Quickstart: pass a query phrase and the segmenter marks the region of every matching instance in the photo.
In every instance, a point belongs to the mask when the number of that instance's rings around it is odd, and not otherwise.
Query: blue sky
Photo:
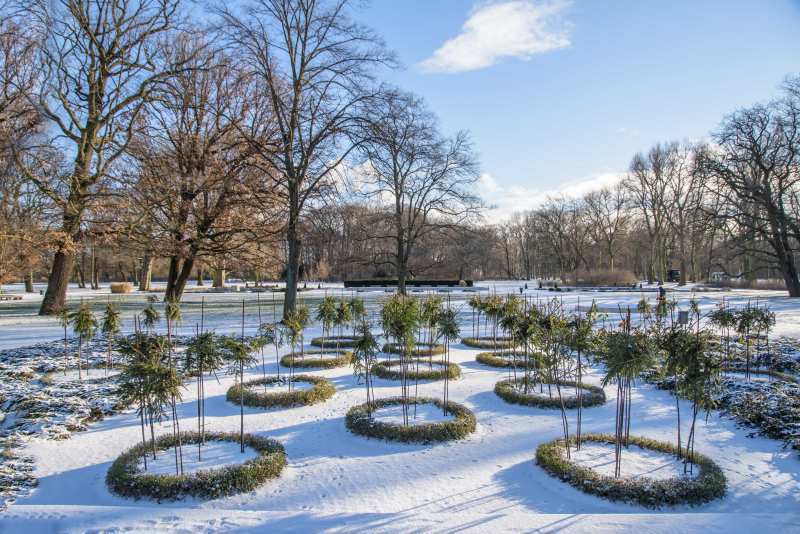
[[[659,141],[703,138],[718,125],[724,115],[738,108],[771,98],[786,75],[800,72],[800,0],[581,0],[567,1],[511,0],[373,0],[357,17],[377,31],[398,54],[405,68],[389,75],[391,81],[424,97],[440,118],[444,131],[470,130],[481,160],[483,176],[480,189],[486,199],[499,208],[493,215],[506,216],[514,210],[532,207],[553,192],[576,193],[611,181],[626,169],[633,155]]]

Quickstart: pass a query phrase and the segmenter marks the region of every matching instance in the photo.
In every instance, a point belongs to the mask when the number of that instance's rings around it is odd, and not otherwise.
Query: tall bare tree
[[[435,232],[441,233],[466,224],[479,214],[482,204],[473,191],[478,175],[477,163],[466,132],[459,132],[452,138],[443,137],[438,130],[435,119],[417,96],[393,90],[384,93],[381,106],[373,110],[365,126],[364,141],[360,147],[365,159],[359,192],[386,214],[387,224],[376,226],[383,236],[394,242],[393,251],[385,253],[396,272],[399,292],[405,294],[409,262],[413,250],[424,237]]]
[[[787,81],[785,98],[737,111],[726,118],[713,136],[717,146],[704,152],[701,164],[715,181],[713,191],[723,197],[722,217],[729,221],[729,228],[735,232],[734,241],[743,252],[754,257],[762,264],[778,266],[790,296],[800,298],[800,276],[798,272],[798,254],[800,246],[800,98],[796,89],[800,86],[800,78]]]
[[[275,122],[264,126],[253,120],[248,137],[254,149],[280,173],[282,196],[284,200],[287,259],[284,313],[288,314],[295,309],[302,246],[301,223],[308,207],[332,187],[335,172],[355,147],[347,134],[357,123],[364,107],[372,97],[372,71],[376,65],[392,65],[393,58],[376,35],[351,19],[352,0],[249,0],[239,11],[227,5],[219,10],[223,20],[223,30],[267,95],[259,102],[264,108],[260,113],[273,115]]]
[[[21,4],[20,18],[36,37],[42,80],[41,90],[32,95],[37,108],[57,132],[57,140],[72,158],[72,168],[67,178],[57,185],[43,181],[21,157],[16,157],[27,177],[48,195],[61,212],[61,240],[56,249],[40,314],[53,314],[63,308],[76,254],[76,246],[83,238],[83,224],[86,211],[96,199],[103,181],[107,178],[109,168],[125,151],[144,106],[154,85],[183,70],[184,65],[167,65],[163,60],[163,51],[179,24],[179,0],[30,0]]]

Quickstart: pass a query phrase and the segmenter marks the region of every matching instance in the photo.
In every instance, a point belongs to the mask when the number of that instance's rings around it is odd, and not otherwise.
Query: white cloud
[[[612,186],[622,179],[623,173],[605,172],[564,184],[552,189],[538,189],[520,185],[502,187],[488,174],[483,175],[479,181],[479,190],[489,205],[493,206],[486,215],[486,222],[491,223],[496,223],[510,218],[514,213],[533,209],[540,206],[549,198],[561,196],[569,198],[578,198],[589,192],[608,186]],[[488,182],[495,185],[493,190],[486,189],[484,176],[490,177]]]
[[[484,68],[493,64],[502,58],[511,57],[527,60],[534,55],[570,46],[569,25],[563,18],[563,12],[570,4],[570,0],[535,1],[531,0],[514,0],[491,3],[474,9],[462,27],[462,32],[457,36],[448,40],[427,59],[419,64],[425,72],[462,72]]]

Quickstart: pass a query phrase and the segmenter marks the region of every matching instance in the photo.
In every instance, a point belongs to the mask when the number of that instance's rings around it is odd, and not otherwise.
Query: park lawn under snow
[[[536,446],[561,436],[560,412],[508,404],[493,393],[494,382],[507,378],[507,370],[487,367],[474,360],[480,350],[454,344],[450,359],[462,367],[463,378],[450,381],[450,399],[468,406],[477,416],[477,431],[462,441],[431,445],[393,443],[354,435],[345,430],[344,417],[349,407],[365,402],[364,389],[349,367],[302,371],[331,379],[338,393],[326,403],[283,409],[244,408],[245,431],[278,439],[286,449],[288,464],[281,476],[248,493],[211,501],[188,500],[162,504],[121,498],[109,492],[104,479],[111,462],[124,450],[140,442],[139,418],[131,410],[105,419],[66,440],[31,439],[23,451],[34,458],[39,487],[0,515],[0,531],[17,532],[111,530],[157,531],[161,530],[310,531],[333,529],[348,531],[438,531],[537,530],[672,532],[695,530],[730,533],[769,529],[776,532],[800,531],[800,462],[797,451],[785,449],[779,441],[749,435],[753,430],[738,427],[736,422],[713,411],[707,421],[698,417],[696,451],[715,458],[729,480],[726,497],[698,508],[680,507],[653,511],[588,495],[551,477],[533,462]],[[670,393],[638,382],[633,392],[631,433],[672,442],[676,436],[675,399]],[[206,430],[239,432],[239,407],[224,399],[235,378],[222,374],[206,380]],[[616,387],[607,387],[607,404],[583,410],[583,432],[613,433]],[[776,296],[767,302],[778,315],[777,333],[800,336],[800,303]],[[637,304],[640,293],[595,294],[563,294],[565,305],[588,305],[594,295],[605,308]],[[188,380],[178,409],[182,429],[196,429],[195,381]],[[375,379],[375,391],[378,398],[400,395],[400,381]],[[220,316],[207,324],[221,332],[236,332],[237,320]],[[419,395],[440,397],[443,384],[440,380],[419,383]],[[720,295],[700,294],[702,308],[708,312],[721,299]],[[467,307],[461,309],[463,335],[470,335],[470,316]],[[266,356],[266,372],[274,376],[277,370],[272,350]],[[727,293],[735,306],[753,297],[747,294]],[[598,385],[603,373],[587,370],[586,381]],[[245,380],[261,378],[261,363],[249,370]],[[681,401],[685,437],[690,404]],[[170,433],[171,423],[167,420],[156,428],[158,434]],[[623,452],[623,470],[635,458]],[[310,329],[305,339],[318,335],[320,329]],[[575,411],[569,411],[570,425],[574,431]],[[248,332],[256,329],[252,317],[248,317]],[[19,336],[22,345],[35,340]],[[53,330],[56,340],[59,328],[54,321]]]
[[[240,443],[228,441],[209,441],[200,447],[200,457],[198,461],[198,445],[186,445],[182,447],[182,464],[184,474],[242,464],[257,457],[259,453],[250,447],[245,446],[245,453],[241,452]],[[157,451],[157,458],[153,460],[152,455],[148,455],[146,470],[144,466],[144,459],[140,460],[138,467],[141,472],[156,475],[176,475],[176,447],[171,447],[161,451]]]
[[[663,480],[687,477],[695,477],[699,472],[699,468],[695,466],[693,473],[684,473],[684,464],[673,455],[657,451],[648,450],[632,444],[630,447],[622,450],[621,477],[634,479],[647,478],[655,480]],[[615,461],[615,449],[614,444],[592,442],[582,443],[580,451],[571,451],[570,460],[580,466],[589,468],[604,476],[614,477]]]

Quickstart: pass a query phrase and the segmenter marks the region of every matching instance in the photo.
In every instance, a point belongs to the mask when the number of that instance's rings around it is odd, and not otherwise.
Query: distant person
[[[666,304],[666,291],[663,286],[659,286],[658,297],[658,304],[661,305]]]
[[[527,290],[528,290],[528,285],[526,282],[524,285],[524,289]]]

